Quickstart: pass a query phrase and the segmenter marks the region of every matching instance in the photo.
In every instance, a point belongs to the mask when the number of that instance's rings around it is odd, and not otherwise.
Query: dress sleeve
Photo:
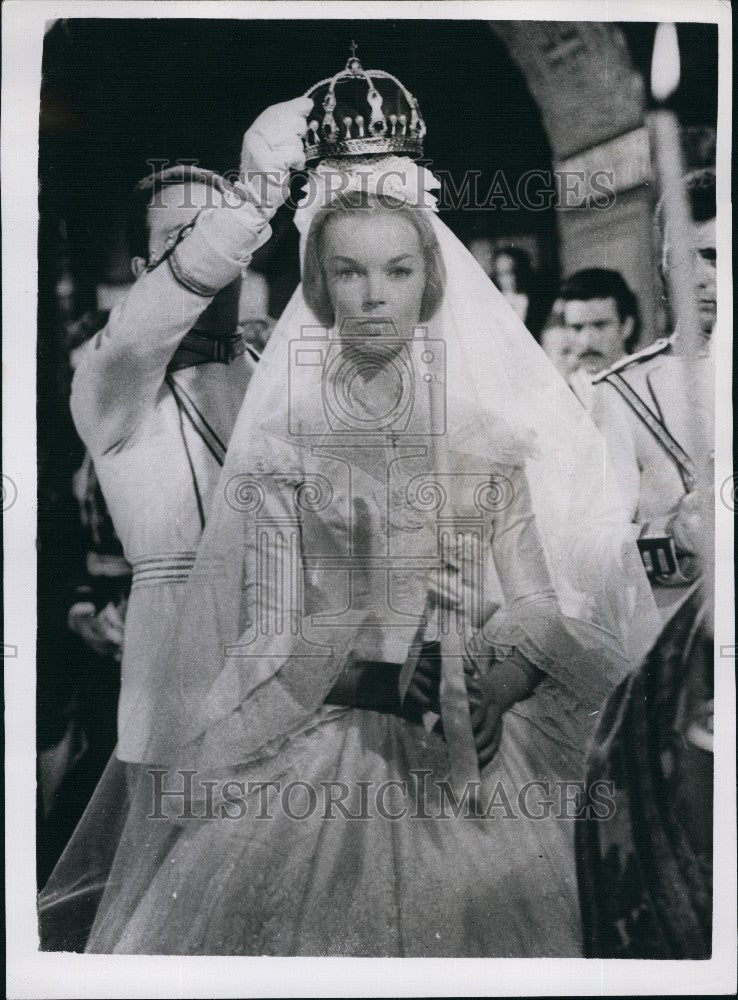
[[[598,706],[622,674],[623,659],[602,634],[586,622],[562,616],[535,521],[527,479],[522,465],[505,469],[509,504],[495,515],[492,540],[492,554],[504,597],[505,605],[490,617],[476,638],[477,651],[496,659],[516,652],[559,684],[569,689],[578,699]]]

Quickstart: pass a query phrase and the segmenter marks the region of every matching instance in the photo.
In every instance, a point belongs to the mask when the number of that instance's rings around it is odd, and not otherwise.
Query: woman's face
[[[509,294],[517,292],[517,280],[514,260],[506,254],[500,253],[495,257],[494,266],[494,279],[497,286],[503,294]]]
[[[326,223],[322,244],[322,265],[338,331],[342,340],[349,340],[359,348],[361,341],[367,343],[372,337],[410,339],[419,320],[426,279],[425,264],[418,234],[412,223],[398,213],[388,210],[354,211],[335,215]]]

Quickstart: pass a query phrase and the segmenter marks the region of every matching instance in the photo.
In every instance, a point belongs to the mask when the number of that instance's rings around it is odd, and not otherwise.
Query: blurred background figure
[[[85,535],[86,546],[85,559],[86,574],[77,584],[68,617],[69,629],[80,637],[90,655],[86,657],[85,669],[80,679],[84,726],[88,741],[88,759],[98,779],[116,742],[116,709],[119,689],[125,615],[131,583],[131,566],[125,559],[104,499],[90,453],[86,450],[82,463],[72,478],[72,490],[79,506],[80,521]],[[68,328],[67,342],[71,371],[76,369],[83,346],[107,324],[109,313],[105,310],[89,311]]]
[[[565,322],[562,301],[557,299],[541,331],[540,342],[542,348],[560,374],[568,380],[577,368],[577,358],[573,343]]]
[[[485,236],[477,236],[470,239],[467,244],[469,250],[484,271],[496,285],[513,309],[536,339],[540,336],[544,316],[542,312],[542,298],[536,286],[536,275],[530,253],[525,249],[509,244],[498,246],[493,239]]]
[[[131,567],[125,559],[102,493],[90,454],[86,451],[81,465],[72,477],[72,490],[79,507],[80,522],[85,535],[85,575],[76,585],[68,617],[69,626],[96,658],[119,664],[121,659],[124,619],[131,579]],[[115,744],[115,713],[119,683],[119,667],[113,669],[112,677],[97,664],[83,680],[92,682],[95,692],[92,701],[95,710],[87,728],[96,730],[90,749],[99,754],[100,774]],[[85,344],[107,324],[109,314],[107,310],[88,311],[67,329],[67,342],[70,370],[74,372]],[[110,691],[105,695],[102,688],[110,686]]]
[[[264,350],[276,321],[269,316],[269,287],[266,277],[251,267],[243,269],[239,299],[237,329],[246,343],[259,354]]]
[[[539,339],[546,312],[547,302],[540,286],[540,276],[534,269],[530,253],[526,250],[512,245],[498,247],[494,258],[492,279],[533,336]]]
[[[512,246],[504,246],[495,253],[491,276],[493,281],[514,310],[526,325],[530,310],[533,284],[533,271],[530,256],[526,251]]]

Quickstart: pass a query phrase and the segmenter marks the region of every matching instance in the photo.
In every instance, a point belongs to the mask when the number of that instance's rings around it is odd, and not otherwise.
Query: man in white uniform
[[[689,455],[690,430],[698,408],[706,402],[685,395],[685,389],[705,382],[711,388],[713,379],[710,346],[716,319],[716,222],[715,173],[710,168],[691,173],[686,180],[693,221],[694,293],[701,333],[701,347],[696,356],[682,352],[679,331],[614,364],[595,377],[591,411],[608,444],[618,484],[642,544],[657,603],[667,618],[699,571],[696,559],[704,518],[712,521],[711,499],[696,487],[694,464],[704,457]],[[670,254],[685,250],[668,246],[668,232],[665,236],[663,267],[670,267]]]
[[[209,171],[177,169],[148,184],[153,195],[147,212],[148,260],[134,258],[131,265],[138,279],[126,298],[112,311],[108,324],[89,344],[75,374],[71,404],[76,427],[91,454],[116,530],[134,572],[125,628],[117,756],[128,763],[146,762],[150,733],[158,726],[176,724],[177,695],[156,672],[159,650],[181,600],[220,471],[226,447],[253,368],[236,332],[239,278],[255,250],[270,237],[269,220],[286,196],[288,171],[305,165],[301,139],[312,102],[301,98],[266,110],[244,136],[240,185],[233,189]]]

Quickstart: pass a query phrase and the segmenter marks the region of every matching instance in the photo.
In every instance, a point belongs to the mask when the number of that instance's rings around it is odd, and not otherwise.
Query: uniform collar
[[[219,363],[227,365],[247,349],[240,333],[216,336],[194,328],[186,334],[174,354],[167,368],[167,372],[173,372],[184,368],[213,363]]]

